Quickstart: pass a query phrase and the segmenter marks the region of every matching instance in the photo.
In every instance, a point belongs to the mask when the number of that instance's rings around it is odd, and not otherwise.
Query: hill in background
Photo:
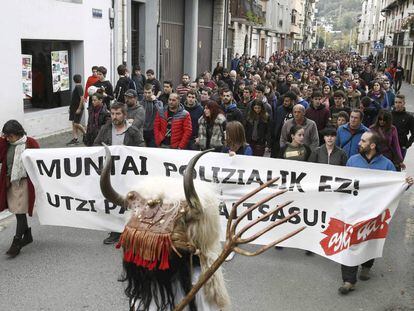
[[[362,4],[361,0],[320,0],[317,4],[318,13],[316,14],[319,20],[322,16],[333,25],[333,30],[340,30],[345,32],[353,28],[357,25],[357,18],[360,13],[361,15]]]

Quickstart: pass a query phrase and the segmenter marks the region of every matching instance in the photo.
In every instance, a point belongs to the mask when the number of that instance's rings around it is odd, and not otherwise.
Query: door
[[[140,4],[136,2],[133,1],[131,4],[131,56],[132,66],[140,65],[139,64],[139,8]]]
[[[161,57],[160,80],[163,81],[169,80],[173,82],[175,88],[180,83],[183,72],[184,37],[184,0],[161,0],[161,49],[162,53]]]
[[[203,72],[207,70],[211,70],[212,62],[212,44],[213,22],[213,0],[205,0],[199,1],[198,22],[198,38],[197,51],[198,49],[197,58],[197,74],[199,75]]]

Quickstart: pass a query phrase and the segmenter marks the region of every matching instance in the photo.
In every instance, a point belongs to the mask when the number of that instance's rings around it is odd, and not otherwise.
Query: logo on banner
[[[387,221],[391,219],[390,211],[388,209],[380,215],[374,218],[353,225],[347,224],[335,218],[331,218],[327,229],[322,233],[327,236],[319,242],[327,256],[331,256],[349,248],[353,245],[355,245],[374,239],[379,239],[386,238],[389,225]]]

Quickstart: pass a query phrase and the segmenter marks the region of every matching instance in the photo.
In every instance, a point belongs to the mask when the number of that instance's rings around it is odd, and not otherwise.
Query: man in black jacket
[[[293,107],[296,103],[298,97],[292,92],[287,92],[282,98],[282,105],[277,108],[276,112],[275,121],[271,130],[272,141],[271,152],[271,157],[274,158],[278,157],[280,154],[280,141],[281,131],[284,124],[287,120],[293,119]]]
[[[124,65],[119,65],[117,68],[118,76],[119,74],[119,79],[116,84],[114,92],[115,101],[125,103],[124,95],[126,91],[130,89],[134,89],[135,91],[135,87],[134,83],[131,78],[128,77],[128,71],[126,66]]]
[[[394,109],[392,112],[393,125],[397,128],[400,147],[401,147],[401,152],[404,159],[407,151],[407,149],[411,146],[414,141],[414,116],[405,110],[405,96],[401,94],[397,94],[395,100]],[[407,138],[410,133],[410,139]]]

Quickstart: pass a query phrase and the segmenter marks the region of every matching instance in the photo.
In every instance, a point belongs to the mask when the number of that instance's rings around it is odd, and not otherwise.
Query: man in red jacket
[[[168,105],[157,112],[154,123],[154,133],[156,145],[164,148],[181,149],[185,149],[188,144],[191,137],[192,131],[191,117],[188,111],[185,110],[180,104],[180,96],[176,93],[171,93],[168,101]]]

